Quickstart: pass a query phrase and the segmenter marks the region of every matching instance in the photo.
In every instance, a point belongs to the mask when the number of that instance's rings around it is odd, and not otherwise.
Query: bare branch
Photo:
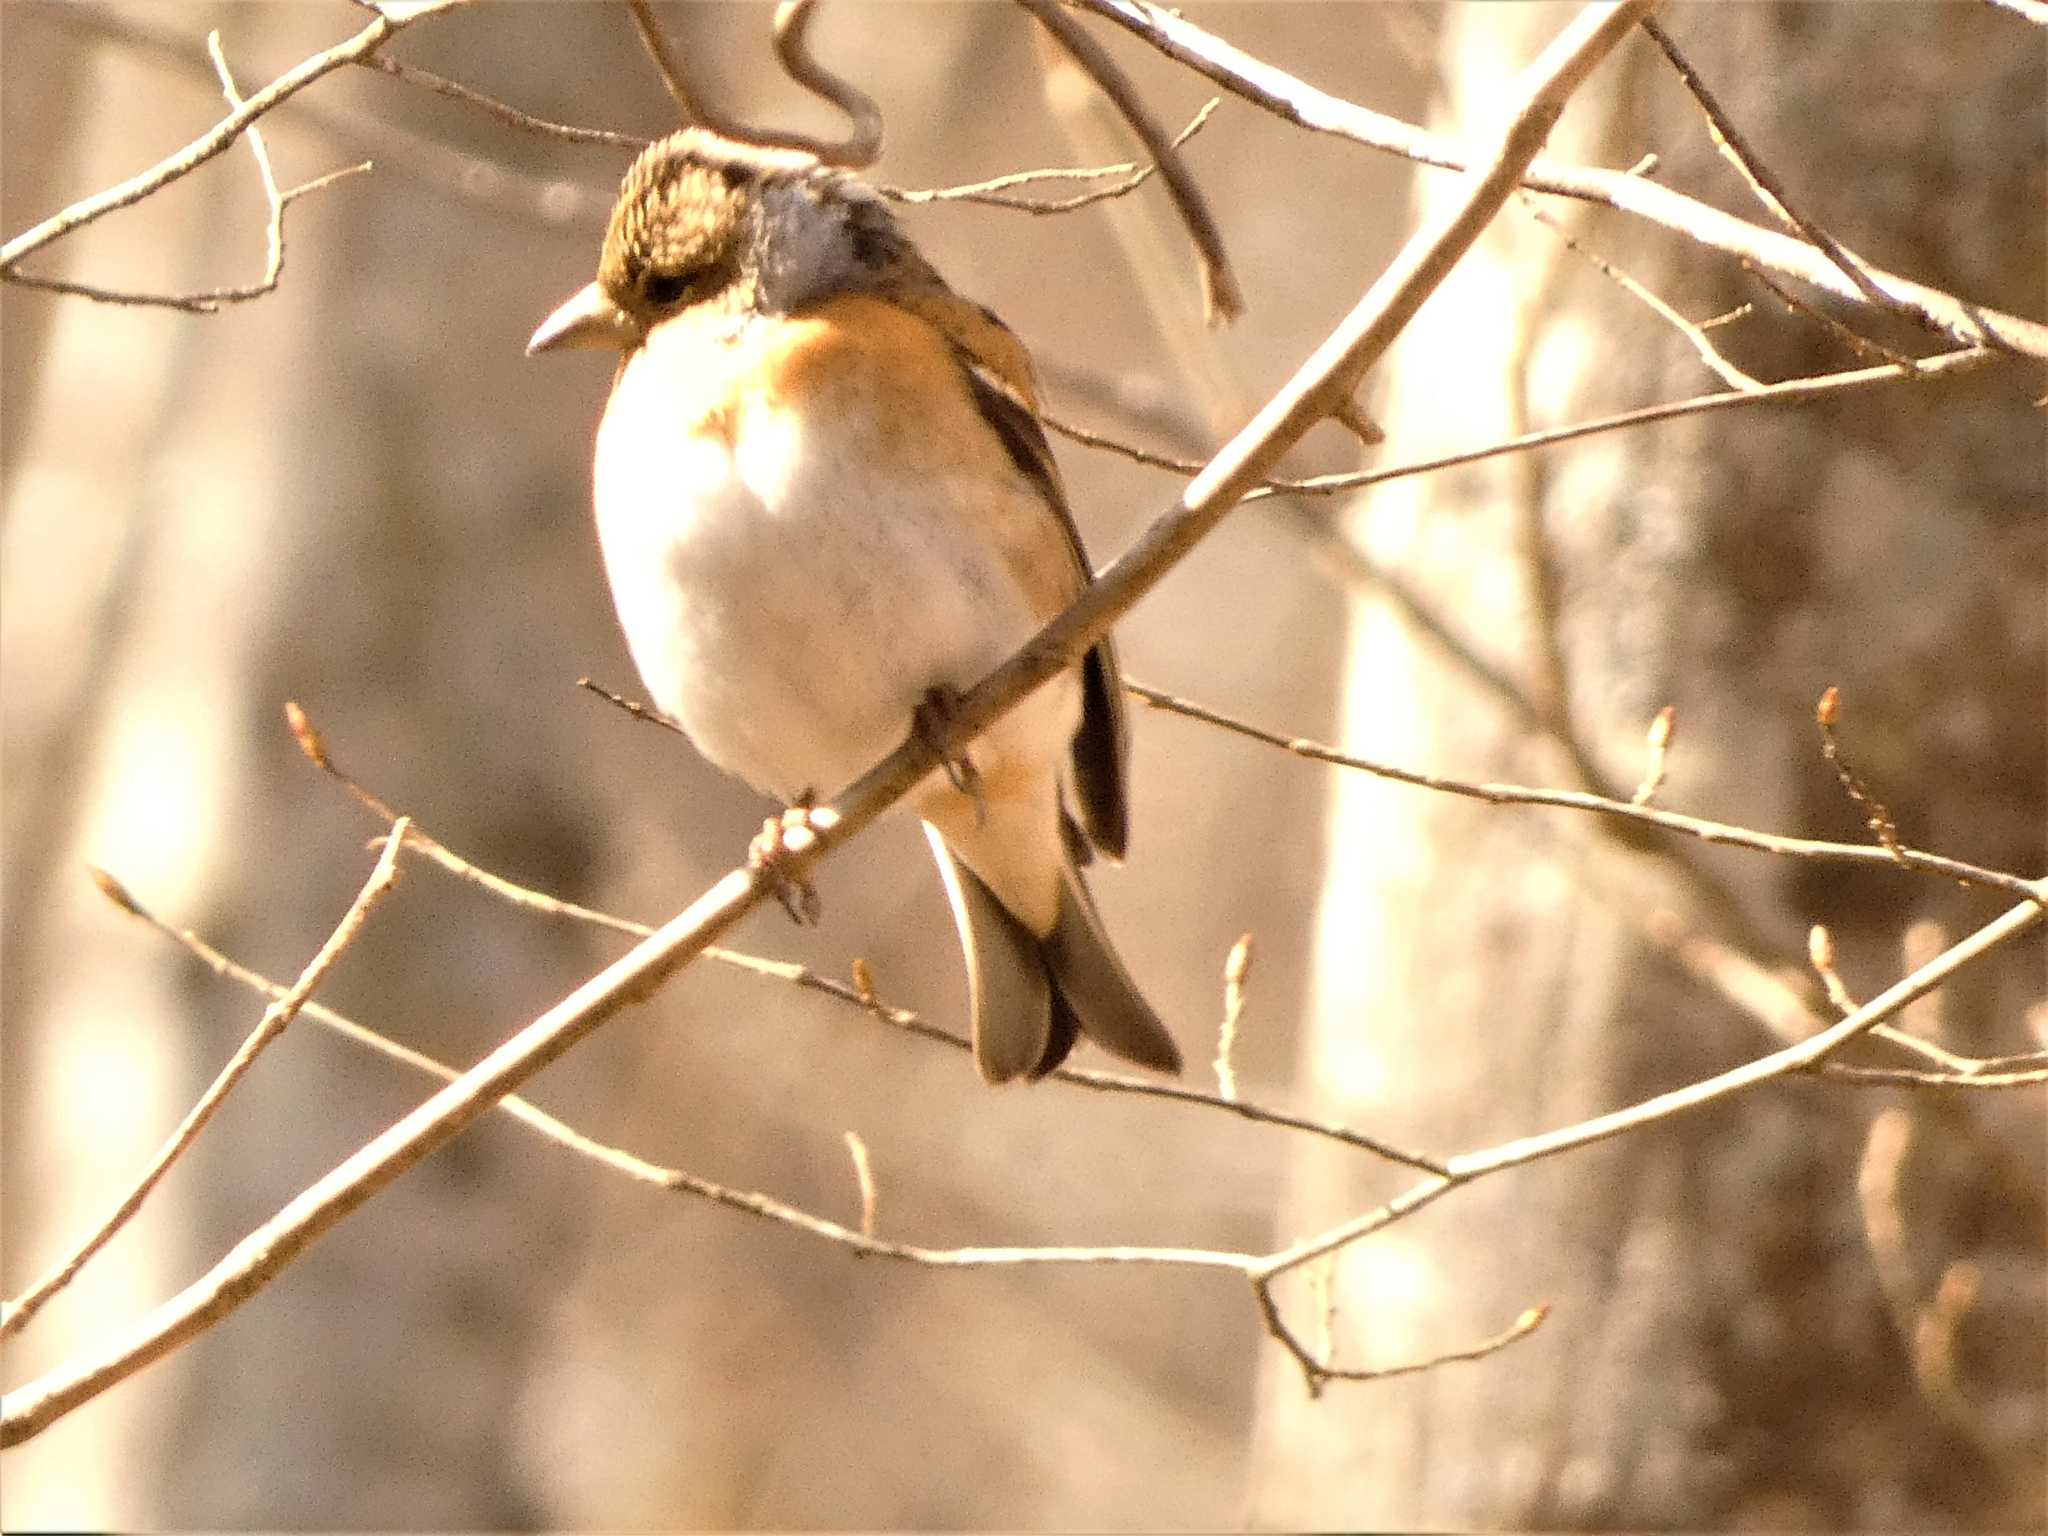
[[[1227,90],[1296,125],[1440,168],[1469,171],[1479,157],[1474,148],[1332,95],[1245,53],[1153,0],[1073,0],[1077,6],[1112,21]],[[1673,229],[1706,246],[1731,253],[1860,303],[1865,296],[1821,250],[1808,242],[1754,225],[1652,182],[1641,174],[1578,166],[1540,156],[1531,162],[1520,183],[1532,190],[1606,205]],[[2048,324],[2005,313],[1867,265],[1866,276],[1887,291],[1888,307],[1901,308],[1966,343],[2048,359]]]
[[[205,290],[183,294],[155,294],[109,289],[98,285],[44,277],[0,266],[0,278],[25,286],[115,305],[170,308],[190,313],[214,313],[225,305],[250,301],[275,291],[281,279],[285,256],[283,224],[286,207],[298,199],[349,176],[372,169],[368,161],[330,172],[285,191],[280,191],[261,130],[252,121],[244,134],[254,156],[269,212],[266,230],[266,260],[263,278],[253,285]],[[208,34],[207,50],[230,109],[243,104],[215,30]]]
[[[870,167],[880,156],[883,131],[882,115],[873,100],[847,80],[823,67],[808,48],[808,29],[816,0],[782,0],[774,14],[773,33],[777,55],[790,79],[840,110],[851,121],[848,136],[838,144],[790,136],[789,142],[815,153],[823,163],[854,169]]]
[[[2048,1053],[2033,1053],[2016,1059],[2028,1065],[1968,1072],[1927,1071],[1905,1068],[1870,1067],[1829,1062],[1820,1069],[1820,1075],[1857,1085],[1876,1087],[1912,1087],[1950,1089],[2000,1089],[2048,1084]]]
[[[577,686],[607,701],[637,720],[660,727],[676,734],[688,736],[681,723],[657,708],[643,702],[630,699],[607,688],[588,677],[582,677],[577,680]]]
[[[461,83],[377,53],[356,61],[394,78],[480,110],[496,120],[516,129],[565,142],[638,150],[645,148],[649,140],[613,131],[559,123],[533,116]]]
[[[1347,1246],[1434,1201],[1452,1189],[1486,1175],[1630,1132],[1650,1123],[1686,1113],[1775,1078],[1811,1070],[1914,999],[1943,984],[1958,971],[2029,930],[2048,913],[2048,906],[2038,899],[2014,906],[1826,1031],[1725,1072],[1586,1121],[1449,1159],[1446,1175],[1421,1181],[1375,1210],[1346,1221],[1265,1258],[1252,1273],[1257,1283]]]
[[[1547,1303],[1526,1308],[1505,1330],[1478,1344],[1391,1366],[1372,1368],[1341,1368],[1331,1363],[1333,1357],[1327,1342],[1318,1350],[1310,1350],[1287,1325],[1273,1293],[1271,1277],[1254,1279],[1253,1288],[1267,1332],[1284,1347],[1302,1371],[1309,1394],[1317,1397],[1328,1382],[1381,1380],[1428,1371],[1447,1364],[1478,1360],[1503,1350],[1534,1332],[1547,1319],[1550,1309]]]
[[[711,126],[702,107],[689,87],[650,0],[624,0],[644,50],[676,107],[683,122]]]
[[[844,113],[852,124],[847,138],[836,144],[792,131],[747,127],[722,114],[692,90],[649,0],[625,0],[643,46],[686,123],[695,123],[724,137],[756,145],[793,149],[810,154],[825,164],[857,169],[869,166],[879,157],[883,124],[876,103],[848,81],[824,68],[810,51],[807,36],[814,0],[782,0],[773,17],[773,41],[779,61],[792,81]]]
[[[359,932],[372,910],[397,882],[396,852],[400,838],[394,838],[385,848],[348,910],[291,987],[266,1010],[260,1020],[114,1210],[70,1255],[39,1278],[26,1292],[0,1309],[0,1339],[17,1332],[102,1249],[133,1216],[176,1161],[193,1142],[260,1053],[285,1029]],[[89,872],[105,894],[124,910],[139,914],[141,909],[113,877],[95,868]]]
[[[1798,858],[1906,868],[2048,904],[2048,883],[1900,846],[1896,850],[1770,834],[1642,804],[1584,793],[1464,780],[1402,768],[1352,755],[1307,738],[1285,736],[1223,714],[1196,703],[1127,679],[1125,689],[1150,705],[1215,726],[1312,761],[1358,770],[1389,780],[1500,804],[1530,804],[1577,810],[1636,821],[1713,843]]]
[[[403,29],[471,0],[424,0],[403,10],[379,10],[370,25],[343,42],[308,58],[234,109],[204,135],[143,173],[73,204],[0,246],[0,275],[10,275],[20,259],[111,212],[132,205],[227,150],[255,121],[318,79],[369,56]]]
[[[1867,362],[1882,361],[1905,367],[1915,366],[1915,359],[1876,342],[1800,298],[1752,262],[1744,260],[1741,265],[1746,274],[1770,292],[1789,310],[1812,320],[1841,342],[1854,354]]]
[[[1129,162],[1093,167],[1036,169],[1014,172],[975,183],[943,188],[915,190],[876,185],[874,189],[887,198],[912,205],[956,200],[1044,215],[1072,212],[1092,204],[1125,195],[1143,185],[1160,167],[1156,161],[1141,165]],[[1047,202],[1001,195],[1009,187],[1051,180],[1098,180],[1114,176],[1125,178],[1114,185]],[[1222,99],[1212,96],[1172,141],[1177,149],[1205,126]]]
[[[1563,427],[1538,430],[1449,455],[1362,471],[1302,478],[1266,480],[1246,495],[1247,501],[1277,496],[1317,496],[1334,495],[1390,481],[1555,445],[1626,428],[1753,405],[1798,403],[1827,395],[1892,383],[1966,373],[1994,361],[1999,354],[1987,348],[1970,348],[1913,361],[1910,367],[1892,365],[1839,372],[1763,385],[1753,391],[1731,390],[1635,409]],[[1045,427],[1083,445],[1102,449],[1157,468],[1192,476],[1202,462],[1141,448],[1041,412]]]

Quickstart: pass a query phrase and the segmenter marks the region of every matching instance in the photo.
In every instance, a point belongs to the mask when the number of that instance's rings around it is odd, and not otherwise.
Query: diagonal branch
[[[1765,208],[1823,252],[1870,303],[1886,310],[1898,308],[1893,299],[1872,281],[1863,262],[1844,249],[1826,230],[1794,208],[1783,185],[1757,155],[1676,44],[1652,16],[1644,18],[1643,28],[1659,47],[1700,108],[1716,140]]]

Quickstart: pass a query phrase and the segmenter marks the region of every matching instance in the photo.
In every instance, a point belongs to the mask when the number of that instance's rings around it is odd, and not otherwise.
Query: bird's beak
[[[640,325],[610,299],[600,284],[592,281],[556,309],[535,330],[525,349],[529,356],[549,350],[566,347],[625,350],[638,345],[644,338]]]

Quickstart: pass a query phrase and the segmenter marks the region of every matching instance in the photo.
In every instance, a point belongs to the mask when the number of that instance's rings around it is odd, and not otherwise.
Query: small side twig
[[[1972,347],[1916,361],[1911,369],[1894,365],[1837,372],[1760,386],[1756,391],[1729,390],[1630,410],[1572,425],[1535,431],[1456,453],[1368,470],[1294,479],[1269,478],[1247,494],[1247,502],[1277,496],[1327,496],[1642,425],[1753,405],[1798,403],[1837,393],[1912,379],[1923,379],[1970,371],[1991,361],[1996,353]],[[1197,473],[1203,462],[1130,444],[1043,412],[1040,419],[1048,429],[1085,446],[1111,451],[1136,462],[1186,475]]]
[[[1894,850],[1773,834],[1589,793],[1465,780],[1422,772],[1352,755],[1308,738],[1286,736],[1224,714],[1184,698],[1126,679],[1125,690],[1154,707],[1208,724],[1314,762],[1366,772],[1388,780],[1499,804],[1527,804],[1582,811],[1641,822],[1709,842],[1793,857],[1825,861],[1894,865],[2000,890],[2048,906],[2048,883],[1900,846]]]
[[[1234,943],[1227,956],[1224,971],[1224,1012],[1219,1030],[1214,1066],[1219,1096],[1229,1100],[1237,1099],[1237,1087],[1232,1057],[1239,1027],[1246,1003],[1246,985],[1252,961],[1253,935],[1248,931]]]
[[[1898,862],[1907,862],[1895,820],[1851,766],[1842,750],[1837,731],[1840,715],[1840,690],[1831,684],[1823,693],[1816,706],[1815,719],[1823,740],[1823,755],[1833,768],[1845,792],[1864,812],[1866,824],[1889,855]]]
[[[1746,259],[1740,263],[1745,274],[1765,288],[1790,311],[1815,322],[1844,345],[1850,352],[1868,362],[1888,362],[1896,366],[1911,368],[1918,366],[1916,360],[1906,354],[1880,344],[1799,297],[1755,263]]]
[[[1685,339],[1706,366],[1734,390],[1753,393],[1763,387],[1760,381],[1743,371],[1722,354],[1705,333],[1708,326],[1688,320],[1660,296],[1565,229],[1559,221],[1542,209],[1527,191],[1517,195],[1531,217],[1552,231],[1569,250],[1582,257],[1611,281],[1647,307]]]
[[[1648,806],[1666,777],[1668,750],[1675,736],[1675,707],[1668,704],[1659,709],[1646,731],[1644,773],[1631,797],[1631,803],[1638,806]]]
[[[678,110],[679,118],[685,123],[710,125],[700,103],[696,99],[674,54],[666,34],[649,0],[625,0],[628,12],[645,53]]]
[[[20,1331],[127,1223],[204,1128],[259,1055],[286,1028],[362,928],[372,910],[397,882],[397,853],[405,827],[402,817],[361,889],[333,931],[285,994],[274,1001],[116,1207],[66,1258],[46,1272],[20,1296],[0,1307],[0,1339]],[[112,875],[93,867],[88,871],[101,892],[126,912],[140,913],[138,903]]]
[[[827,164],[857,169],[871,165],[880,154],[882,119],[876,104],[851,83],[825,69],[808,49],[807,33],[814,0],[783,0],[773,16],[773,39],[778,59],[791,80],[844,113],[852,123],[847,138],[835,144],[789,130],[745,126],[717,111],[692,90],[650,0],[625,0],[639,39],[685,123],[694,123],[725,137],[755,145],[800,150]]]
[[[1526,1308],[1505,1330],[1475,1344],[1387,1367],[1336,1367],[1327,1339],[1320,1350],[1311,1349],[1289,1328],[1275,1298],[1270,1277],[1254,1277],[1253,1288],[1266,1330],[1291,1356],[1303,1374],[1304,1384],[1311,1398],[1319,1397],[1328,1383],[1373,1381],[1420,1373],[1449,1364],[1483,1359],[1507,1348],[1536,1331],[1547,1318],[1551,1309],[1547,1302]]]
[[[1808,954],[1811,965],[1820,978],[1829,1001],[1839,1014],[1846,1015],[1855,1011],[1857,1004],[1835,967],[1835,949],[1831,933],[1825,925],[1813,924],[1809,931]]]
[[[687,737],[687,733],[679,721],[655,707],[619,694],[585,676],[577,678],[577,686],[607,701],[633,718]]]
[[[849,1130],[842,1134],[850,1154],[860,1198],[860,1232],[863,1237],[871,1239],[876,1235],[877,1193],[868,1150],[864,1141],[855,1131]]]
[[[1043,215],[1072,212],[1095,203],[1127,195],[1144,184],[1160,169],[1157,161],[1140,165],[1130,162],[1095,167],[1049,168],[1014,172],[975,183],[932,189],[905,189],[880,185],[874,189],[889,199],[911,205],[945,201],[963,201]],[[1006,188],[1054,180],[1097,180],[1121,176],[1115,184],[1050,201],[1002,196]],[[1172,142],[1176,149],[1183,145],[1206,124],[1222,99],[1211,97]]]
[[[608,130],[559,123],[534,116],[464,84],[378,53],[355,61],[391,77],[477,109],[496,120],[518,130],[564,142],[637,150],[644,149],[649,141],[640,137]]]

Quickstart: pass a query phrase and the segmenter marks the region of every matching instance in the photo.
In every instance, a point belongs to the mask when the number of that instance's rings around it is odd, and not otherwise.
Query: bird
[[[1092,577],[1038,413],[1035,375],[1027,349],[991,310],[957,294],[904,233],[883,197],[858,178],[809,154],[687,127],[647,146],[626,173],[603,240],[596,276],[539,324],[527,352],[586,346],[621,354],[596,435],[591,491],[601,555],[628,648],[648,694],[710,762],[789,807],[849,783],[918,730],[943,743],[947,708],[1076,598]],[[1097,852],[1120,863],[1129,845],[1129,739],[1116,653],[1107,637],[926,778],[906,798],[924,826],[965,954],[975,1064],[989,1083],[1042,1078],[1085,1036],[1114,1055],[1165,1074],[1180,1071],[1180,1050],[1113,947],[1080,869]]]

